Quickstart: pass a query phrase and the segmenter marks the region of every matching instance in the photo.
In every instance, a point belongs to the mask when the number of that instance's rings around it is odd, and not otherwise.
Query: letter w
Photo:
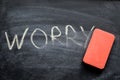
[[[16,40],[17,48],[20,49],[21,49],[22,46],[24,41],[25,36],[29,28],[26,28],[21,39],[20,44],[19,42],[17,34],[14,35],[14,40],[13,38],[12,44],[10,44],[10,40],[8,39],[8,35],[6,31],[5,34],[8,46],[9,50],[13,50],[12,49],[14,45]]]

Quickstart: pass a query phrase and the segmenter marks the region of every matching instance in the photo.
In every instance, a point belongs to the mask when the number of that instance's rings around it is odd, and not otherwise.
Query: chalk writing
[[[48,37],[47,33],[43,30],[39,28],[35,28],[37,29],[34,29],[30,36],[30,40],[32,44],[35,48],[40,49],[44,48],[48,43]],[[76,34],[76,30],[70,25],[66,25],[65,28],[66,43],[65,45],[68,46],[69,42],[68,44],[69,40],[73,42],[74,43],[79,46],[83,46],[85,48],[89,39],[90,34],[90,33],[94,28],[94,26],[92,27],[89,33],[89,34],[86,34],[84,29],[81,25],[80,28],[83,34],[86,38],[86,40],[84,44],[84,45],[79,42],[78,42],[74,39],[77,37]],[[17,48],[20,49],[21,49],[24,42],[25,37],[29,29],[30,28],[26,28],[24,32],[20,41],[18,40],[18,36],[19,35],[15,34],[13,39],[11,40],[14,40],[10,42],[10,40],[8,36],[8,33],[6,32],[5,31],[5,35],[7,43],[9,50],[12,50],[14,45],[15,45],[15,41],[16,42]],[[54,46],[54,41],[56,40],[60,42],[62,45],[62,42],[57,38],[61,37],[62,32],[61,31],[59,27],[57,26],[53,26],[51,29],[51,37],[50,35],[51,39],[51,40]],[[39,46],[36,44],[35,44],[34,40],[34,36],[37,31],[42,32],[45,38],[45,42],[44,45]],[[67,34],[69,34],[69,30],[72,30],[72,32],[74,36],[72,36],[72,37]],[[54,31],[57,30],[58,32],[58,34],[55,34]]]

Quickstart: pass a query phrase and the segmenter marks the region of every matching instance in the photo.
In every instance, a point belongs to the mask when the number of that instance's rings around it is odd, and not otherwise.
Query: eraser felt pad
[[[90,65],[100,69],[104,69],[106,63],[109,55],[110,53],[111,48],[112,48],[113,43],[115,39],[115,36],[112,34],[107,32],[100,29],[94,29],[93,33],[91,37],[90,41],[86,50],[86,52],[83,59],[83,62]]]

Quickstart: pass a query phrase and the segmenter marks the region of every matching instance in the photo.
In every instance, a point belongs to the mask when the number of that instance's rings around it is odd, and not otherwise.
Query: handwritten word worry
[[[44,48],[48,43],[48,37],[47,33],[43,30],[39,28],[35,28],[31,34],[30,36],[30,40],[32,44],[35,48],[40,49]],[[24,40],[28,31],[29,31],[29,27],[24,30],[26,31],[24,31],[22,36],[20,40],[18,40],[18,36],[16,33],[14,36],[12,40],[13,41],[10,41],[9,36],[10,35],[6,32],[5,31],[5,35],[7,43],[9,50],[12,50],[14,45],[15,45],[15,43],[16,41],[17,49],[21,49],[24,42]],[[55,40],[58,40],[56,39],[60,37],[62,33],[59,27],[57,26],[53,26],[51,29],[51,34],[50,35],[52,43],[54,43]],[[71,25],[66,25],[65,28],[66,43],[66,47],[67,46],[68,42],[68,40],[70,40],[74,42],[75,44],[79,45],[79,43],[75,41],[73,37],[68,36],[69,32],[69,30],[72,30],[75,35],[76,31]],[[45,39],[44,45],[39,46],[36,44],[35,43],[33,38],[36,32],[40,32],[44,35]],[[85,31],[83,27],[81,26],[80,25],[80,29],[85,37],[87,38],[86,41],[86,43],[83,45],[85,46],[87,42],[88,37],[89,37],[86,33],[85,35]],[[58,34],[55,34],[54,31],[57,30]],[[91,29],[91,32],[94,28],[94,25]]]

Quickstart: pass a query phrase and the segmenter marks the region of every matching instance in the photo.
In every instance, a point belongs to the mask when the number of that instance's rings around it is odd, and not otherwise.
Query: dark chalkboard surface
[[[120,80],[120,21],[120,2],[94,1],[87,1],[71,0],[67,1],[63,0],[14,0],[1,0],[0,3],[0,80]],[[94,25],[95,26],[106,31],[113,33],[116,37],[115,42],[111,51],[108,61],[104,70],[100,71],[85,65],[81,62],[86,48],[86,41],[90,39],[91,29]],[[19,50],[15,43],[11,50],[9,50],[8,45],[5,34],[6,31],[11,45],[15,34],[17,34],[20,43],[22,37],[24,33],[27,28],[29,28],[25,35],[23,44]],[[56,26],[58,28],[54,28],[54,34],[59,37],[53,42],[51,35],[51,29]],[[73,26],[68,28],[68,35],[74,40],[69,39],[66,43],[66,26]],[[34,42],[30,41],[32,36],[33,41]],[[46,38],[45,34],[47,36],[47,40]]]

